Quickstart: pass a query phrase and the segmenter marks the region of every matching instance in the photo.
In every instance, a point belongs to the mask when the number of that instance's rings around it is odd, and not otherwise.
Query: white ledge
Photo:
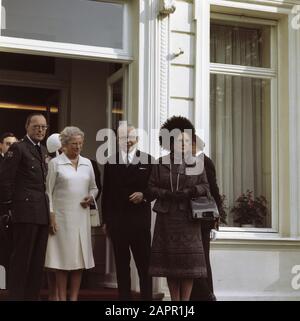
[[[217,247],[220,245],[237,245],[254,246],[258,245],[263,246],[297,246],[299,249],[300,241],[300,237],[283,237],[276,233],[262,233],[240,232],[226,232],[218,231],[216,240],[211,241],[212,248]]]

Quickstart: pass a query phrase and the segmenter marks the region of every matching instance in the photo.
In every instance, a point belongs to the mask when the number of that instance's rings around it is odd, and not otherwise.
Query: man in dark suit
[[[104,177],[102,203],[103,226],[112,242],[115,256],[116,268],[119,296],[119,300],[131,300],[130,258],[130,249],[131,249],[139,275],[141,298],[143,300],[152,300],[152,279],[148,274],[148,270],[150,261],[151,245],[151,203],[146,200],[143,193],[146,189],[151,171],[151,156],[138,150],[136,146],[138,139],[135,128],[132,126],[121,125],[118,130],[119,153],[110,158],[104,169]]]
[[[6,154],[5,159],[0,168],[0,197],[2,202],[11,202],[13,242],[13,248],[10,263],[9,281],[8,284],[9,296],[11,300],[38,300],[40,290],[42,283],[43,269],[48,236],[49,215],[48,200],[45,193],[46,167],[46,148],[39,143],[44,139],[47,128],[46,118],[41,114],[32,114],[27,119],[25,127],[28,134],[21,141],[12,145]]]
[[[12,236],[11,229],[7,226],[9,226],[9,220],[10,216],[9,211],[9,204],[0,202],[0,245],[1,243],[0,250],[0,265],[5,266],[6,288],[8,283],[8,273],[9,259],[11,252],[12,240]],[[0,167],[4,160],[4,157],[11,145],[17,141],[16,137],[13,133],[9,132],[4,132],[0,137]]]
[[[207,278],[203,278],[194,280],[192,292],[189,300],[210,301],[215,301],[216,299],[214,293],[211,267],[210,260],[210,234],[212,229],[218,228],[218,221],[212,222],[201,222],[201,232],[204,251],[206,263],[207,273]],[[217,183],[216,176],[216,172],[215,167],[213,161],[209,157],[204,154],[204,168],[206,172],[207,179],[209,184],[210,192],[216,203],[220,214],[221,213],[222,207],[222,202]],[[194,149],[194,154],[204,149],[204,142],[196,135],[196,141],[193,147]]]
[[[4,132],[0,137],[0,165],[1,167],[1,163],[4,161],[4,157],[6,153],[12,144],[16,142],[17,140],[16,136],[13,133],[9,132]]]

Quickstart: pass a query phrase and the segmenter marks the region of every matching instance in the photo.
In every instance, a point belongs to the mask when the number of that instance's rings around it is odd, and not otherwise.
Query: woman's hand
[[[58,229],[58,226],[56,222],[56,218],[54,213],[52,211],[50,214],[50,220],[49,231],[51,235],[55,235]]]
[[[142,202],[144,197],[142,192],[135,192],[129,196],[129,201],[135,203],[133,204],[138,204]]]
[[[83,201],[80,202],[81,206],[84,208],[86,208],[90,206],[93,202],[93,198],[92,196],[88,196],[84,198]]]

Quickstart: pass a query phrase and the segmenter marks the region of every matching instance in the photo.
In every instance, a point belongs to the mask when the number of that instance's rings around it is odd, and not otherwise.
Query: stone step
[[[98,289],[81,289],[79,293],[79,301],[118,301],[118,293],[117,289],[107,288],[102,288]],[[7,290],[0,290],[0,301],[4,301],[8,300],[8,295]],[[154,301],[160,301],[163,299],[164,295],[163,293],[154,293],[153,298]],[[46,290],[42,290],[41,293],[41,300],[43,301],[47,301],[48,295],[48,291]],[[134,301],[138,301],[140,300],[140,296],[138,292],[132,292],[132,297]]]

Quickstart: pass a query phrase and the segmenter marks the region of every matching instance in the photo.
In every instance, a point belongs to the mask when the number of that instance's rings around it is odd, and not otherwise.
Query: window
[[[128,0],[18,0],[0,0],[0,42],[1,48],[17,49],[23,52],[30,50],[30,53],[36,52],[39,54],[43,52],[65,56],[94,57],[104,59],[118,59],[121,61],[127,62],[132,60],[132,8]]]
[[[276,111],[276,102],[273,98],[276,81],[276,59],[273,48],[276,44],[274,35],[276,31],[276,22],[262,21],[258,23],[252,22],[257,19],[246,18],[244,22],[235,21],[234,16],[221,15],[226,19],[215,19],[212,14],[210,37],[210,136],[211,156],[216,166],[217,178],[221,194],[225,196],[225,203],[227,215],[227,227],[241,227],[245,226],[255,228],[273,228],[272,217],[272,113]],[[249,190],[254,198],[263,196],[267,202],[266,215],[261,214],[261,219],[247,220],[246,216],[242,215],[243,219],[238,219],[238,214],[231,211],[236,204],[235,201],[243,194],[247,195]],[[249,206],[253,206],[253,202],[249,201]]]
[[[5,10],[5,25],[1,32],[1,36],[10,37],[39,40],[95,46],[123,49],[123,5],[118,3],[100,2],[96,1],[66,0],[2,0],[2,5]]]

